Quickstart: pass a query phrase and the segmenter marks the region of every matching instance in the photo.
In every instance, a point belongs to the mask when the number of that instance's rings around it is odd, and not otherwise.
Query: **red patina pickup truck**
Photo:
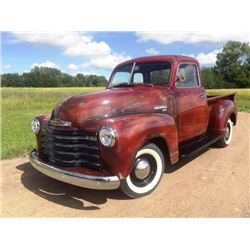
[[[200,70],[198,61],[193,58],[185,56],[165,56],[157,56],[136,58],[122,63],[116,67],[111,75],[107,88],[101,91],[85,93],[70,97],[64,100],[55,107],[51,114],[38,116],[32,120],[32,129],[37,139],[37,150],[32,151],[30,155],[31,164],[39,171],[53,178],[78,186],[95,189],[116,189],[120,187],[123,192],[133,198],[143,196],[153,191],[161,180],[164,170],[184,157],[192,155],[212,144],[216,144],[220,147],[226,147],[232,140],[233,125],[236,124],[237,112],[234,102],[234,94],[219,96],[207,96],[200,77]]]

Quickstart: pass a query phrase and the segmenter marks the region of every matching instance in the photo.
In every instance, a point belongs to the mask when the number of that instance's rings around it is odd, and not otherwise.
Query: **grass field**
[[[1,106],[2,119],[1,124],[2,131],[1,142],[1,158],[12,158],[12,157],[24,155],[35,147],[35,137],[30,128],[31,119],[35,116],[42,114],[51,112],[52,109],[59,101],[68,96],[83,92],[98,90],[103,88],[1,88],[2,101]],[[233,92],[237,92],[236,102],[239,110],[250,112],[250,89],[227,89],[223,90],[209,90],[208,94],[221,94]]]

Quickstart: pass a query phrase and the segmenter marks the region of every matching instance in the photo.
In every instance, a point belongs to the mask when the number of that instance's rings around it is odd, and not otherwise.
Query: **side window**
[[[180,64],[178,70],[177,75],[179,76],[179,80],[176,83],[176,87],[181,88],[187,88],[200,86],[199,85],[197,70],[196,65],[192,64]]]
[[[134,73],[133,78],[133,83],[143,83],[144,82],[143,79],[143,74],[141,73]]]

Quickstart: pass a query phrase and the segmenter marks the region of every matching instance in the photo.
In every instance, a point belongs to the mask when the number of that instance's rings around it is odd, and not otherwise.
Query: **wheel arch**
[[[159,148],[161,151],[164,157],[164,161],[165,169],[168,164],[171,164],[170,154],[169,152],[168,145],[166,141],[163,137],[155,137],[153,138],[152,138],[145,143],[144,143],[143,147],[144,146],[149,143],[152,143],[159,147]]]
[[[229,100],[225,99],[227,100],[222,100],[218,101],[212,105],[209,117],[209,121],[208,130],[212,131],[215,134],[224,136],[225,134],[225,129],[228,119],[231,119],[234,125],[236,125],[237,117],[237,109],[233,101]]]
[[[233,125],[236,125],[237,121],[237,116],[235,112],[231,113],[230,117],[229,117],[233,123]]]
[[[149,142],[156,144],[161,150],[166,160],[170,159],[171,165],[178,161],[179,157],[178,144],[178,135],[175,123],[174,118],[167,114],[162,114],[154,113],[152,114],[136,114],[113,118],[106,120],[106,125],[111,127],[115,130],[116,136],[116,143],[113,148],[107,148],[100,146],[101,157],[103,161],[105,168],[109,170],[112,175],[117,175],[121,179],[126,178],[131,171],[133,161],[138,150],[144,145]]]

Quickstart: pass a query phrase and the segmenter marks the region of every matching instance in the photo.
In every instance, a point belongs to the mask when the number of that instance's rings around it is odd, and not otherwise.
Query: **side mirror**
[[[178,73],[176,76],[176,82],[183,82],[185,79],[185,77],[183,73]]]

